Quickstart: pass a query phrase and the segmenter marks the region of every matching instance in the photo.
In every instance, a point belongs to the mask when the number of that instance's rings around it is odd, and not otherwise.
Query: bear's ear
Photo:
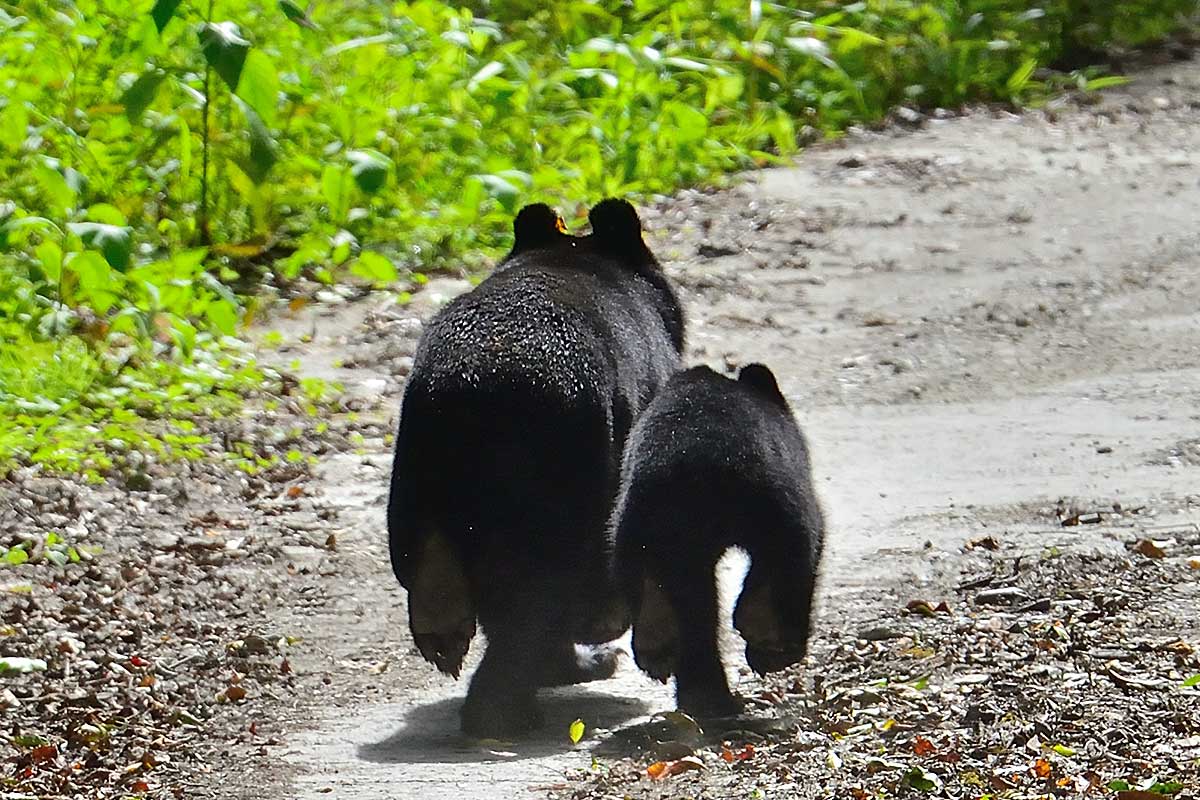
[[[592,236],[597,246],[603,250],[625,257],[633,257],[639,260],[653,259],[642,238],[642,226],[636,210],[630,203],[622,199],[609,198],[597,203],[590,211],[589,218],[592,228]]]
[[[514,240],[512,254],[550,246],[561,240],[566,234],[565,224],[560,216],[547,205],[539,203],[523,207],[517,215],[513,222]]]
[[[753,363],[742,367],[739,373],[738,381],[754,390],[764,397],[787,408],[787,403],[780,390],[773,372],[765,365],[758,363]]]

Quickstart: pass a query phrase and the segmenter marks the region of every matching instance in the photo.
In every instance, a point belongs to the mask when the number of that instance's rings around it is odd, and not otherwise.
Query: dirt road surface
[[[687,192],[643,211],[651,242],[682,291],[690,318],[689,360],[726,368],[758,360],[772,365],[812,442],[817,479],[830,524],[817,624],[819,638],[870,611],[921,595],[960,576],[956,566],[967,539],[991,534],[1015,545],[1117,548],[1131,530],[1200,521],[1200,125],[1200,65],[1183,63],[1145,70],[1131,85],[1099,96],[1067,98],[1022,116],[984,110],[926,122],[917,129],[854,133],[838,143],[809,150],[795,166],[752,174],[738,187],[715,193]],[[383,434],[392,424],[421,319],[467,283],[440,278],[405,308],[372,300],[278,323],[285,334],[316,333],[302,353],[305,371],[343,381],[382,433],[324,461],[310,490],[336,511],[336,550],[294,548],[289,556],[307,578],[304,605],[274,609],[272,627],[303,638],[290,658],[300,689],[260,717],[258,736],[277,736],[270,747],[231,743],[227,758],[254,770],[226,769],[228,797],[517,799],[563,790],[564,773],[587,768],[604,733],[670,707],[670,693],[627,666],[611,681],[546,694],[548,728],[523,743],[471,743],[457,736],[457,709],[466,684],[441,677],[416,654],[406,631],[405,599],[387,567],[384,506],[390,462]],[[1061,509],[1110,509],[1121,507],[1092,526],[1060,528]],[[567,725],[578,716],[590,727],[583,744],[569,746]],[[740,692],[754,694],[757,683],[734,666]],[[1195,616],[1183,639],[1198,639]]]

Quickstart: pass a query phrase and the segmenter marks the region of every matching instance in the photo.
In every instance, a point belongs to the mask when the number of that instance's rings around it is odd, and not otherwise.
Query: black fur
[[[704,366],[680,372],[667,383],[639,419],[626,444],[621,491],[613,519],[616,542],[616,567],[634,616],[633,654],[641,669],[663,682],[675,674],[678,707],[701,716],[729,716],[742,710],[729,688],[719,654],[715,564],[730,546],[747,550],[752,563],[734,614],[734,624],[747,642],[747,661],[757,673],[776,671],[801,660],[806,653],[812,600],[824,538],[823,518],[812,486],[807,444],[769,368],[754,363],[742,369],[738,380],[726,379]]]
[[[478,619],[489,643],[462,710],[464,731],[483,736],[509,735],[537,725],[536,688],[608,675],[616,663],[612,651],[591,662],[577,662],[574,642],[605,642],[621,633],[619,607],[605,567],[610,555],[606,526],[619,483],[620,454],[634,418],[677,367],[684,337],[680,304],[651,252],[644,245],[636,212],[624,201],[606,200],[591,210],[592,235],[567,236],[557,215],[546,206],[529,206],[517,215],[513,250],[478,288],[448,304],[426,327],[405,392],[397,438],[388,514],[391,561],[397,578],[409,591],[410,626],[420,652],[446,674],[458,675]]]

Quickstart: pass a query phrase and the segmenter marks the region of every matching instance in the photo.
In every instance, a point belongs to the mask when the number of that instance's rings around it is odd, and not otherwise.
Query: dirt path
[[[914,597],[958,579],[963,542],[988,533],[1037,546],[1112,546],[1119,536],[1107,525],[1062,529],[1047,538],[1057,506],[1147,508],[1142,516],[1115,518],[1123,526],[1200,521],[1200,161],[1200,66],[1188,63],[1147,71],[1127,88],[1020,117],[985,112],[927,123],[920,131],[854,134],[838,145],[810,150],[796,167],[761,172],[736,189],[716,194],[687,193],[645,213],[654,245],[683,291],[690,317],[691,360],[722,366],[762,360],[774,366],[810,437],[831,531],[817,627],[833,631],[868,609]],[[278,612],[271,627],[304,637],[291,658],[298,685],[290,708],[278,708],[259,723],[259,736],[278,736],[278,745],[237,744],[231,752],[264,770],[227,783],[228,796],[261,797],[263,776],[272,776],[278,798],[534,797],[592,759],[586,743],[573,751],[566,743],[567,724],[578,716],[596,733],[670,707],[669,693],[627,668],[613,681],[556,693],[547,700],[549,725],[543,737],[524,743],[469,744],[456,737],[458,701],[466,686],[440,677],[410,647],[403,598],[387,567],[383,506],[390,463],[384,437],[366,437],[357,451],[326,458],[311,489],[336,511],[336,551],[297,552],[309,603]],[[303,353],[305,370],[340,379],[364,400],[363,415],[390,430],[406,363],[423,317],[463,282],[439,281],[405,309],[360,304],[290,325],[316,336]],[[1194,642],[1200,635],[1194,624],[1176,635]],[[755,682],[740,674],[742,692],[754,693]]]

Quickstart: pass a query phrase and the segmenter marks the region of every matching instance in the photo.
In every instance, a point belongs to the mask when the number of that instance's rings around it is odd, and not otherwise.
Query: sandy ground
[[[1114,542],[1122,530],[1107,524],[1060,529],[1055,513],[1058,506],[1147,508],[1143,515],[1116,521],[1135,528],[1200,521],[1200,162],[1200,65],[1185,63],[1146,71],[1131,85],[1096,98],[1065,98],[1048,109],[1020,116],[982,111],[951,119],[930,119],[916,131],[858,132],[835,145],[811,149],[795,166],[752,174],[743,185],[721,193],[685,193],[644,211],[651,242],[682,291],[690,316],[690,360],[727,368],[759,359],[773,366],[813,445],[816,476],[831,525],[816,627],[831,631],[876,606],[917,596],[958,578],[963,542],[990,533],[1010,541],[1086,547]],[[336,511],[336,548],[292,553],[303,568],[303,605],[272,610],[272,627],[304,638],[290,657],[297,688],[290,699],[259,709],[258,740],[229,744],[222,797],[509,798],[562,790],[565,772],[589,766],[592,746],[607,731],[671,707],[670,693],[627,667],[611,681],[546,694],[548,728],[534,740],[472,744],[457,737],[457,708],[466,684],[441,677],[415,653],[406,629],[405,601],[387,566],[383,507],[390,464],[382,435],[324,460],[310,490]],[[364,400],[363,416],[390,427],[420,320],[466,282],[438,279],[405,309],[369,301],[279,323],[285,335],[315,333],[302,352],[306,372],[339,379]],[[567,743],[567,726],[580,716],[590,733],[576,749]],[[733,666],[742,691],[752,695],[758,684]],[[1194,642],[1200,635],[1194,626],[1177,634]]]

